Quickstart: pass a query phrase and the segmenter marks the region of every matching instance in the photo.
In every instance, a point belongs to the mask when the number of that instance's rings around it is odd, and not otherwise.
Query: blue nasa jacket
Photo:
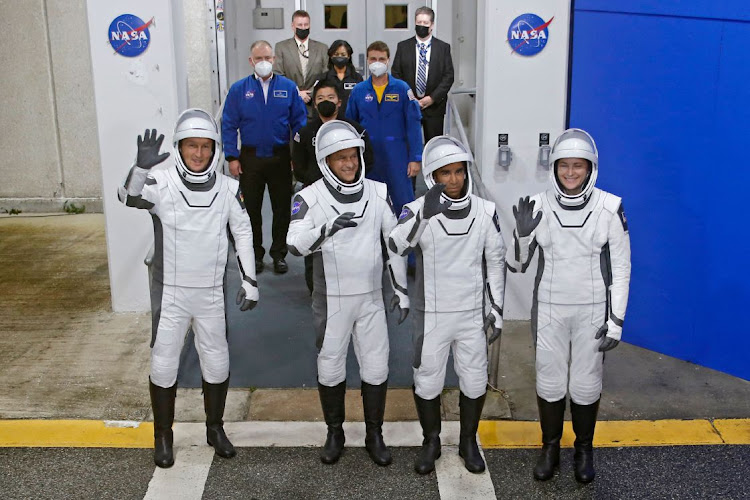
[[[299,96],[297,88],[294,82],[282,76],[274,74],[269,85],[267,103],[265,100],[260,82],[254,74],[234,83],[228,92],[222,118],[222,141],[226,158],[238,158],[237,137],[238,128],[242,145],[256,148],[256,156],[261,157],[273,157],[273,147],[288,145],[291,138],[300,128],[306,124],[307,114],[304,102]]]
[[[352,89],[346,110],[346,117],[358,122],[367,130],[374,148],[376,168],[380,165],[390,169],[396,166],[405,170],[407,162],[421,162],[422,148],[421,110],[407,83],[389,75],[388,84],[384,92],[382,102],[378,103],[377,96],[372,84],[372,77],[358,84]]]

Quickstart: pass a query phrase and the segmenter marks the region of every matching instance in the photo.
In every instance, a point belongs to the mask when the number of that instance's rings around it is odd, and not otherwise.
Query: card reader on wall
[[[253,10],[253,29],[283,29],[283,8],[266,8],[258,7]]]
[[[498,158],[498,162],[499,166],[505,169],[509,168],[512,161],[512,153],[510,147],[508,146],[509,134],[504,134],[502,133],[498,135],[498,145],[499,149]]]
[[[545,169],[549,169],[550,165],[550,158],[551,148],[549,145],[549,133],[539,133],[539,147],[538,162],[541,167]]]

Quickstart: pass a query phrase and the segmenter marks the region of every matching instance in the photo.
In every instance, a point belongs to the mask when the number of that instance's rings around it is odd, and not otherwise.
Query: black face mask
[[[429,30],[430,28],[428,26],[416,25],[415,28],[416,33],[418,37],[422,39],[426,38],[429,34]]]
[[[297,28],[295,31],[296,37],[300,40],[305,40],[309,36],[310,30],[308,29],[303,29]]]
[[[345,68],[349,61],[349,57],[336,56],[331,58],[331,63],[338,68]]]
[[[320,116],[326,118],[333,116],[336,112],[336,104],[330,101],[322,101],[317,105],[317,109]]]

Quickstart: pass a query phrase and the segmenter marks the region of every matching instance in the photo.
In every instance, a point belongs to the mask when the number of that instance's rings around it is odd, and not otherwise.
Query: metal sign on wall
[[[109,41],[116,54],[128,57],[138,57],[148,48],[151,38],[149,27],[153,25],[154,19],[153,17],[147,22],[132,14],[123,14],[115,18],[110,24],[108,32]]]
[[[542,51],[548,43],[549,37],[549,32],[548,27],[554,19],[554,16],[545,22],[540,16],[530,13],[525,13],[515,18],[511,23],[508,29],[507,40],[511,47],[514,53],[527,57],[536,55]]]

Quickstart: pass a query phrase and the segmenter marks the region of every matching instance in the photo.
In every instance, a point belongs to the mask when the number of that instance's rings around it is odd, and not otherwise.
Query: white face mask
[[[269,76],[272,72],[272,64],[268,61],[264,60],[254,65],[254,69],[255,73],[261,78],[265,78]]]
[[[368,67],[370,72],[373,76],[378,77],[384,75],[387,71],[387,65],[382,62],[372,62]]]

